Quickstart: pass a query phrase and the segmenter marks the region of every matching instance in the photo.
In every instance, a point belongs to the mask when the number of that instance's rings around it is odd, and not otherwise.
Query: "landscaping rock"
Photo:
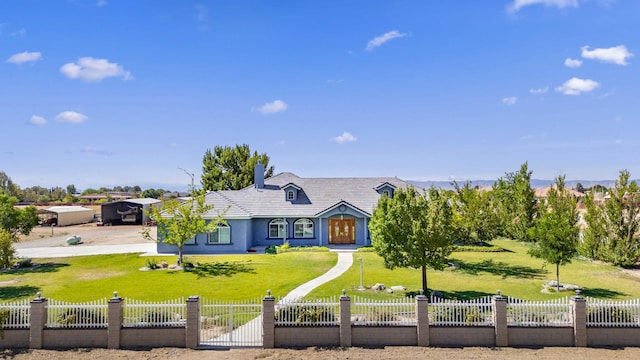
[[[548,293],[560,291],[560,292],[567,291],[571,291],[582,290],[582,288],[581,287],[577,285],[564,283],[560,283],[558,288],[558,284],[556,280],[549,280],[543,285],[543,289],[542,292],[544,293]]]
[[[380,283],[376,283],[372,288],[374,290],[380,291],[385,289],[385,285]]]
[[[448,265],[450,268],[455,269],[459,269],[460,267],[460,265],[456,263],[452,262],[449,262]]]
[[[394,293],[394,290],[390,289],[392,288],[388,288],[384,291],[390,294]]]
[[[76,245],[81,243],[81,237],[76,235],[74,235],[67,238],[66,241],[68,245]]]
[[[404,291],[407,289],[403,286],[391,286],[390,289],[394,291]]]

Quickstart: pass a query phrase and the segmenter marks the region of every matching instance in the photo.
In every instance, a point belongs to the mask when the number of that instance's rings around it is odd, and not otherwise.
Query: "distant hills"
[[[564,185],[569,188],[575,188],[576,184],[580,183],[585,188],[589,188],[595,185],[601,185],[610,188],[615,184],[615,180],[567,180]],[[420,187],[427,188],[433,186],[437,188],[448,189],[453,189],[452,181],[420,181],[408,180],[408,182]],[[531,179],[530,184],[533,189],[542,188],[552,185],[554,182],[553,180]],[[470,182],[472,187],[478,186],[479,187],[490,187],[498,180],[472,180]],[[466,181],[458,181],[458,185],[464,185]],[[640,179],[635,181],[640,182]]]

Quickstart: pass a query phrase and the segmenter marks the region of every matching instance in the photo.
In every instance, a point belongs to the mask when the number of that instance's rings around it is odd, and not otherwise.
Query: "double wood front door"
[[[355,230],[355,219],[328,219],[329,237],[329,244],[355,244],[355,239],[356,235]]]

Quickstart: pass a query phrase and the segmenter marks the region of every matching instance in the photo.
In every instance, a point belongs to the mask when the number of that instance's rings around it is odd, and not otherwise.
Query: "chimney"
[[[254,184],[255,188],[260,189],[264,188],[264,165],[259,161],[255,164],[254,169]]]

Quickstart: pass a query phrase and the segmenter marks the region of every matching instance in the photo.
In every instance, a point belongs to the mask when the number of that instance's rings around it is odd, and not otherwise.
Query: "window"
[[[390,197],[390,192],[387,190],[385,190],[382,192],[383,196],[385,196]]]
[[[190,239],[185,241],[184,244],[185,245],[194,245],[196,244],[196,240],[197,236],[194,236],[194,237]]]
[[[287,190],[287,200],[290,201],[294,200],[294,192],[293,190],[289,190],[288,192]]]
[[[297,219],[294,224],[294,238],[313,238],[314,236],[313,222],[308,219]]]
[[[216,229],[208,234],[208,244],[231,244],[230,235],[230,227],[225,225],[219,225]]]
[[[281,218],[277,218],[279,219],[274,219],[269,222],[269,238],[284,238],[286,231],[285,233],[286,222]]]

